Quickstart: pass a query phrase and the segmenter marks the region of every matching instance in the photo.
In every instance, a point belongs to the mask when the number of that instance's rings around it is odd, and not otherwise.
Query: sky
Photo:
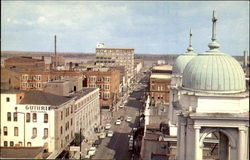
[[[56,1],[1,1],[1,51],[27,51],[50,52],[54,52],[54,35],[57,35],[57,52],[95,52],[96,44],[99,42],[103,43],[108,47],[127,47],[135,49],[135,53],[156,54],[180,54],[187,51],[189,40],[189,31],[191,27],[193,33],[192,40],[194,50],[197,54],[208,50],[208,43],[211,42],[212,18],[212,11],[216,10],[218,16],[217,27],[217,42],[221,45],[220,50],[231,55],[243,55],[243,50],[249,50],[249,1],[156,1]]]

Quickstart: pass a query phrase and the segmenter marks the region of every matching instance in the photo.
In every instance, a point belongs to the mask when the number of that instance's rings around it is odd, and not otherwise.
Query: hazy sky
[[[57,34],[57,50],[60,52],[95,52],[96,42],[102,42],[109,47],[130,47],[135,48],[135,53],[174,54],[179,54],[185,52],[188,46],[189,30],[192,27],[193,35],[193,47],[197,53],[208,50],[207,44],[211,41],[212,11],[216,10],[218,14],[217,31],[217,40],[221,45],[221,51],[234,55],[242,55],[244,50],[249,50],[249,2],[223,1],[219,2],[203,1],[205,2],[185,1],[177,2],[161,1],[98,1],[93,2],[87,1],[79,1],[75,2],[69,1],[61,1],[57,2],[49,1],[42,2],[36,1],[3,1],[1,9],[1,46],[2,50],[33,51],[53,51],[54,34]]]

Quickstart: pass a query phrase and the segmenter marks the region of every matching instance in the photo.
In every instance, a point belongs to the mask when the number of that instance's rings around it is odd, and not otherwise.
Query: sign
[[[70,146],[70,151],[73,151],[80,152],[80,146]]]
[[[41,105],[26,105],[25,108],[26,110],[35,111],[49,111],[51,108],[47,106]]]

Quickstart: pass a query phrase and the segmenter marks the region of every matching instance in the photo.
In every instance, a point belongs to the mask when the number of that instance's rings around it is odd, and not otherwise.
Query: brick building
[[[45,70],[45,63],[44,58],[42,55],[42,59],[34,59],[31,57],[26,57],[22,56],[24,57],[13,57],[9,58],[4,61],[4,67],[7,68],[13,68],[26,69]]]
[[[113,105],[117,102],[118,95],[119,93],[120,77],[120,73],[117,71],[107,68],[98,68],[100,69],[95,69],[87,71],[84,71],[83,74],[84,76],[85,74],[86,78],[84,81],[84,86],[93,88],[97,88],[96,87],[100,89],[100,103],[101,107],[111,109]]]
[[[152,72],[150,78],[150,82],[149,87],[150,91],[149,92],[152,104],[162,104],[169,103],[169,86],[171,81],[172,67],[173,66],[167,65],[163,65],[161,66],[157,66],[153,67]]]

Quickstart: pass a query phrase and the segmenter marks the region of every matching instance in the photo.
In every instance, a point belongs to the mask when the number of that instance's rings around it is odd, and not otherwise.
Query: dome
[[[187,49],[188,52],[185,53],[180,55],[181,56],[178,56],[173,66],[172,72],[174,73],[172,74],[182,75],[183,73],[183,71],[185,67],[190,60],[196,56],[196,53],[193,52],[192,43],[191,41],[192,33],[190,28],[189,47]]]
[[[242,68],[238,61],[237,61],[231,56],[225,53],[222,53],[218,48],[221,46],[216,41],[216,36],[215,29],[217,18],[214,10],[212,20],[213,24],[212,33],[212,42],[210,42],[208,46],[209,46],[210,50],[203,53],[199,54],[188,63],[185,68],[183,72],[182,87],[187,90],[203,92],[218,93],[235,93],[244,92],[246,89],[245,80],[245,76]]]
[[[219,51],[207,51],[207,52],[199,54],[189,62],[186,66],[184,70],[182,83],[184,88],[195,91],[199,91],[227,93],[232,93],[241,92],[245,91],[245,76],[242,68],[238,62],[234,58],[227,54],[223,53]]]
[[[183,54],[182,54],[179,56],[177,58],[173,66],[172,72],[174,73],[172,74],[177,74],[182,75],[185,67],[189,61],[195,57],[197,55],[193,52],[188,52]]]

